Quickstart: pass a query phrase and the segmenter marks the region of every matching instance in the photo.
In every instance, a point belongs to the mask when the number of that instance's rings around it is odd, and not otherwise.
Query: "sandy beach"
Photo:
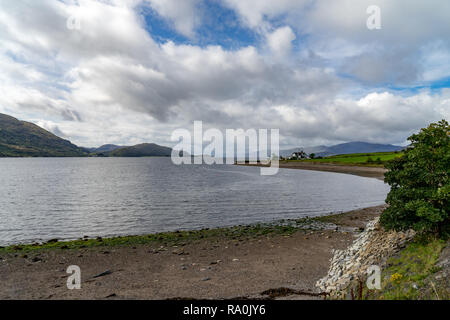
[[[322,297],[314,295],[318,293],[314,285],[317,280],[327,273],[332,249],[342,249],[349,245],[365,223],[381,212],[383,206],[377,206],[319,219],[336,225],[339,230],[309,230],[300,228],[291,234],[278,234],[230,237],[222,236],[189,241],[176,245],[158,242],[143,245],[123,246],[100,246],[92,248],[68,249],[42,249],[29,251],[0,252],[0,299],[185,299],[276,298],[317,299]],[[81,268],[82,288],[78,290],[68,290],[66,286],[67,276],[66,270],[69,265],[77,265]]]
[[[371,166],[357,165],[348,165],[329,163],[311,162],[289,161],[280,161],[279,166],[280,168],[322,171],[350,174],[366,177],[376,178],[384,181],[384,174],[387,170],[382,167]],[[239,164],[237,165],[254,166],[262,166],[259,164],[250,164]]]

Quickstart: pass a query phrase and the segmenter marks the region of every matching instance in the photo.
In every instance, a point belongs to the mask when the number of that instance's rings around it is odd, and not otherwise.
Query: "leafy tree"
[[[315,153],[312,153],[308,156],[312,159],[316,158],[315,157]]]
[[[449,226],[450,190],[449,174],[450,170],[450,129],[447,121],[442,120],[437,123],[430,124],[427,128],[423,128],[418,134],[414,134],[407,139],[412,142],[402,156],[394,159],[386,163],[386,167],[389,171],[385,175],[385,181],[392,187],[385,201],[390,205],[381,215],[380,222],[386,229],[405,230],[411,228],[420,232],[433,232],[448,236]]]

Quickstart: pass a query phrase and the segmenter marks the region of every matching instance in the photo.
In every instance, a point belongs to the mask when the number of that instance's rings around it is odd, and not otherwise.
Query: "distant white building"
[[[290,157],[289,159],[292,160],[304,159],[308,159],[309,157],[307,153],[306,153],[302,150],[298,152],[293,152]]]

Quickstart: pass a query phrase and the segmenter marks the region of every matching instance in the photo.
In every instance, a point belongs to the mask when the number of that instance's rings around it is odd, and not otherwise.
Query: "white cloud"
[[[450,53],[450,23],[448,23],[450,14],[450,2],[445,0],[432,0],[428,1],[416,0],[333,0],[305,0],[301,1],[291,0],[276,1],[256,0],[241,1],[237,0],[226,0],[225,3],[239,14],[244,25],[265,32],[270,32],[273,20],[289,25],[297,34],[306,35],[305,40],[308,49],[326,59],[337,68],[344,66],[343,72],[348,72],[357,79],[372,84],[396,81],[400,84],[409,84],[414,81],[430,81],[438,77],[443,78],[450,77],[450,59],[445,59]],[[372,5],[378,5],[381,10],[382,30],[369,30],[366,26],[368,15],[365,10]],[[437,44],[440,49],[428,50]],[[436,57],[435,50],[439,50],[440,57]],[[440,73],[436,67],[436,63],[440,64]],[[361,72],[364,68],[373,69]],[[428,71],[431,67],[435,71]],[[378,70],[390,70],[386,72]]]
[[[278,56],[284,57],[290,53],[292,48],[292,41],[296,39],[295,35],[291,28],[287,26],[276,29],[273,33],[268,34],[267,39],[268,44],[273,53]]]
[[[10,2],[0,10],[0,111],[25,119],[32,120],[80,145],[93,146],[105,143],[127,144],[153,142],[169,145],[171,131],[179,127],[190,128],[193,120],[203,120],[205,127],[230,128],[280,128],[284,142],[299,145],[356,140],[397,143],[402,142],[413,131],[429,123],[450,116],[450,91],[393,94],[374,85],[387,80],[397,83],[411,83],[416,79],[435,80],[448,74],[448,44],[444,39],[428,43],[425,37],[412,47],[413,39],[408,40],[404,48],[389,45],[393,38],[386,35],[373,43],[361,36],[368,31],[355,30],[356,26],[342,18],[357,9],[346,7],[326,6],[320,1],[310,8],[310,1],[256,1],[252,13],[250,1],[227,1],[227,5],[234,6],[245,24],[262,32],[268,41],[260,45],[231,50],[218,46],[181,45],[171,42],[157,44],[146,29],[138,10],[141,1],[76,1],[33,1]],[[185,4],[152,1],[152,6],[163,16],[171,20],[179,32],[189,36],[196,36],[195,0]],[[73,14],[81,19],[81,30],[67,30],[66,21]],[[325,19],[334,7],[337,11],[328,23],[332,30],[319,25],[320,16],[316,11],[321,9]],[[284,27],[274,27],[269,19],[286,14]],[[298,35],[302,52],[293,52],[291,43]],[[340,76],[341,71],[347,73],[367,85]],[[306,30],[311,33],[307,41],[301,37]],[[294,16],[305,18],[307,22],[292,20]]]
[[[361,141],[368,141],[380,143],[404,143],[407,137],[419,128],[427,126],[430,122],[434,122],[450,116],[450,90],[445,90],[440,94],[432,94],[426,91],[408,97],[404,97],[387,92],[370,93],[359,99],[335,99],[329,103],[319,104],[314,108],[308,109],[291,106],[278,106],[273,109],[282,116],[284,135],[294,137],[303,137],[302,142],[297,145],[313,145],[310,139],[316,140],[316,144],[324,142]]]

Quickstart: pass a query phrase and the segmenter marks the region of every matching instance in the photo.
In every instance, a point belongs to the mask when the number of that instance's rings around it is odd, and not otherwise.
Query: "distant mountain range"
[[[290,156],[294,152],[302,150],[308,154],[315,153],[316,156],[321,156],[323,157],[341,154],[362,153],[385,152],[395,151],[399,151],[405,148],[405,147],[388,144],[378,144],[363,142],[349,142],[330,146],[320,146],[308,147],[302,148],[302,147],[284,150],[280,150],[280,155],[284,157]]]
[[[13,117],[4,114],[0,114],[0,157],[69,157],[86,156],[87,152],[83,149],[73,144],[69,141],[61,138],[32,123],[19,120]]]
[[[130,146],[120,146],[112,144],[106,144],[96,148],[84,148],[76,146],[69,141],[61,138],[30,122],[21,121],[13,117],[0,113],[0,157],[69,157],[92,156],[117,157],[132,157],[171,156],[172,149],[168,147],[162,146],[152,143],[147,143]],[[378,144],[362,142],[351,142],[330,146],[301,147],[280,151],[280,155],[284,157],[290,156],[294,152],[302,150],[308,154],[315,153],[315,155],[324,157],[338,154],[363,153],[398,151],[404,149],[404,147],[387,144]]]
[[[84,148],[90,152],[88,153],[103,153],[112,151],[124,147],[112,144],[106,144],[96,148]]]

